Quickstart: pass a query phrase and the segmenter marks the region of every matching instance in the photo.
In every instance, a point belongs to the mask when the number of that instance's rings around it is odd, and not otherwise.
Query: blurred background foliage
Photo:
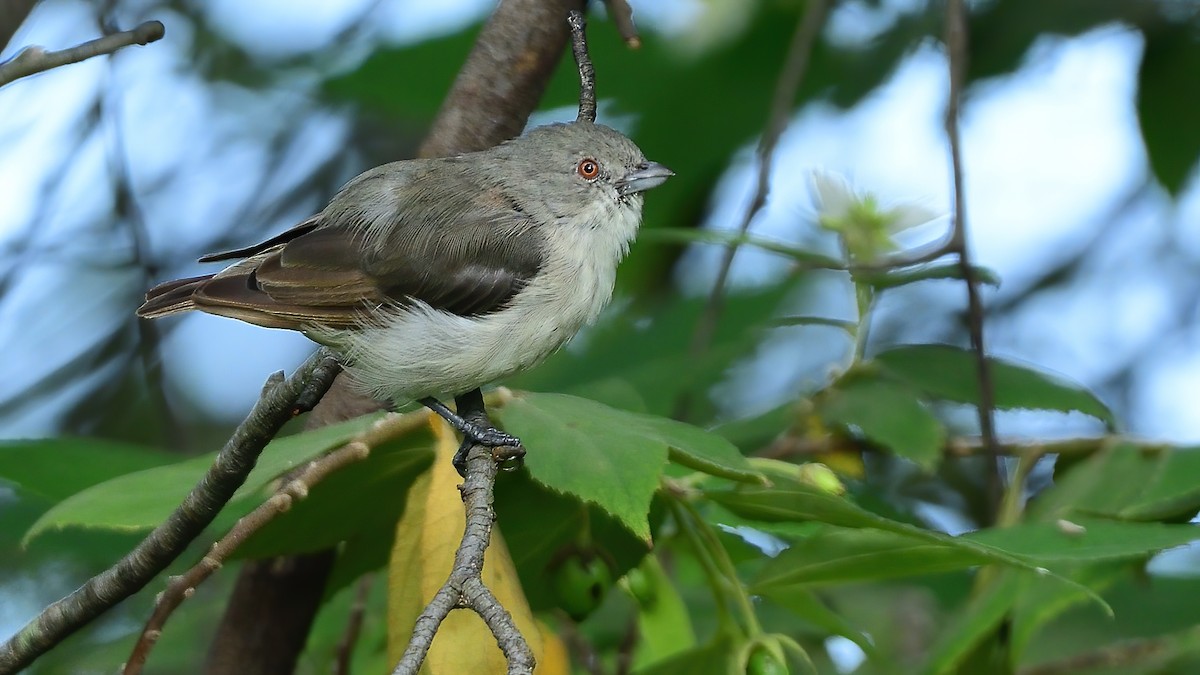
[[[0,485],[0,632],[6,634],[128,548],[135,537],[104,531],[48,532],[20,550],[19,538],[47,508],[88,485],[218,447],[272,371],[293,367],[312,348],[304,338],[200,315],[160,324],[138,323],[132,313],[146,287],[159,280],[200,273],[197,255],[258,240],[315,212],[342,182],[367,167],[412,155],[491,7],[484,0],[269,3],[41,0],[3,53],[5,59],[26,43],[58,47],[83,41],[102,29],[156,18],[167,24],[166,40],[14,83],[0,91],[0,348],[0,437],[57,437],[52,467],[13,458],[22,445],[0,447],[0,462],[46,472],[53,480]],[[989,352],[1073,379],[1106,403],[1121,431],[1179,445],[1200,441],[1194,394],[1200,377],[1200,195],[1195,167],[1200,153],[1200,10],[1189,0],[994,0],[971,3],[970,79],[963,122],[970,238],[977,262],[996,272],[1002,284],[985,288]],[[769,448],[781,431],[806,424],[838,428],[838,414],[804,417],[854,345],[829,325],[777,326],[779,316],[815,315],[854,321],[853,291],[844,273],[799,271],[789,258],[744,245],[733,262],[731,292],[711,347],[698,356],[689,348],[722,251],[719,246],[653,235],[662,228],[735,230],[753,191],[754,150],[802,3],[788,0],[632,1],[644,47],[628,50],[598,9],[589,31],[603,121],[625,131],[679,175],[647,198],[645,233],[621,268],[616,299],[600,323],[538,369],[505,384],[515,388],[576,393],[611,405],[718,427],[748,455]],[[798,249],[835,256],[837,237],[817,227],[808,174],[813,169],[840,171],[887,204],[914,201],[945,212],[951,186],[940,119],[947,96],[940,1],[858,0],[837,3],[819,40],[772,171],[770,199],[750,231]],[[1114,573],[1101,584],[1117,620],[1080,605],[1023,637],[1023,666],[1050,661],[1119,639],[1174,635],[1177,640],[1126,672],[1194,672],[1197,636],[1177,633],[1200,620],[1182,597],[1197,597],[1197,555],[1186,547],[1138,564],[1142,577]],[[976,456],[918,463],[882,452],[840,454],[860,504],[892,518],[955,534],[990,524],[995,505],[987,503],[987,463]],[[972,615],[969,577],[963,572],[836,586],[825,599],[880,651],[917,663],[937,654],[939,630]],[[873,311],[868,357],[907,342],[966,345],[962,283],[929,281],[888,291]],[[152,599],[145,592],[39,663],[36,672],[83,672],[84,663],[120,663]],[[232,572],[209,584],[169,626],[153,666],[185,669],[203,650]],[[1049,441],[1107,431],[1097,415],[1024,410],[1018,405],[997,414],[1001,436]],[[807,622],[799,637],[824,672],[874,672],[843,629]],[[625,637],[628,596],[615,594],[579,629],[601,649],[616,649]],[[578,83],[572,64],[562,62],[532,123],[573,118]],[[320,670],[351,600],[343,588],[318,621],[304,668]],[[950,436],[976,436],[975,413],[968,400],[921,399]],[[563,496],[515,480],[500,487],[502,508],[554,510]],[[701,635],[708,629],[699,572],[681,563],[676,575]],[[624,570],[636,560],[628,534],[596,512],[593,527],[612,529]],[[764,621],[791,627],[787,596],[763,604]],[[934,238],[947,226],[944,218],[899,238],[908,247]],[[1031,494],[1050,483],[1053,462],[1041,462],[1028,476]],[[514,551],[538,531],[522,532],[505,513],[505,532]],[[734,555],[746,545],[729,526],[721,536]],[[1171,519],[1187,521],[1196,511],[1186,499]],[[985,649],[965,663],[991,663]]]

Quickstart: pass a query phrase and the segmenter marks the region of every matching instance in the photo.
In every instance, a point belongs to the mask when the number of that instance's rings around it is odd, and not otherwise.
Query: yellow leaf
[[[452,430],[440,419],[431,416],[436,442],[436,457],[429,471],[420,477],[409,490],[406,509],[397,526],[389,567],[388,651],[391,663],[397,663],[408,644],[416,619],[449,576],[455,554],[465,528],[465,514],[458,486],[462,481],[450,462],[458,446]],[[537,660],[536,675],[559,675],[570,672],[565,652],[557,637],[547,630],[545,638],[530,610],[510,555],[497,526],[493,526],[490,545],[486,552],[482,579],[512,616],[516,625],[531,647]],[[451,675],[461,673],[502,673],[506,671],[506,661],[490,631],[480,617],[471,610],[453,610],[440,627],[421,671],[427,675]]]

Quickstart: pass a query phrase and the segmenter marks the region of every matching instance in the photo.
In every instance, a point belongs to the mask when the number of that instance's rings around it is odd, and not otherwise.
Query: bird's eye
[[[600,173],[600,166],[596,161],[590,158],[585,158],[578,163],[577,170],[578,174],[585,179],[592,180],[598,177]]]

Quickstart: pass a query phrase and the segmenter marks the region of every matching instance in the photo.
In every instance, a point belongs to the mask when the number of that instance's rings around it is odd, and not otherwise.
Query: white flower
[[[891,236],[940,218],[944,215],[924,205],[913,202],[901,203],[889,208],[881,208],[873,194],[856,192],[845,177],[833,172],[817,170],[811,173],[811,192],[818,215],[817,223],[821,227],[839,234],[849,255],[857,260],[870,261],[897,248]]]

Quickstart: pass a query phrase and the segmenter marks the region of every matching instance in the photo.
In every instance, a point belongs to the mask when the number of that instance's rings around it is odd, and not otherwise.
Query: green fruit
[[[584,554],[570,557],[563,561],[554,572],[551,584],[559,606],[574,619],[578,620],[584,618],[600,604],[613,582],[611,571],[603,559],[597,556]]]
[[[641,607],[646,608],[653,606],[657,598],[657,590],[652,579],[641,568],[633,568],[625,576],[626,585],[630,593]]]

